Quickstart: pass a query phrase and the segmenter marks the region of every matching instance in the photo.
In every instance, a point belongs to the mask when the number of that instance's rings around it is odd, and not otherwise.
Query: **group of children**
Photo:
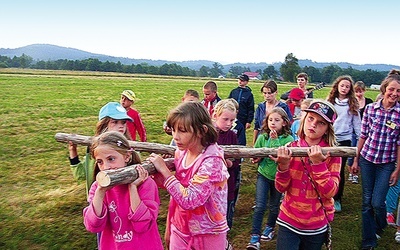
[[[170,112],[167,118],[165,129],[169,129],[177,149],[174,156],[175,170],[171,173],[161,156],[152,153],[148,158],[158,171],[151,179],[142,167],[137,167],[138,179],[132,183],[109,188],[102,188],[93,180],[98,171],[120,168],[140,162],[140,158],[129,146],[127,139],[132,139],[127,128],[127,123],[133,120],[119,103],[108,103],[100,111],[95,139],[85,159],[85,168],[79,167],[80,162],[76,152],[76,145],[70,143],[70,158],[73,169],[81,171],[80,176],[86,175],[89,205],[84,210],[84,223],[87,230],[98,234],[99,249],[120,249],[124,248],[141,249],[164,249],[158,232],[157,219],[160,203],[157,186],[165,188],[170,195],[165,233],[165,243],[169,249],[228,249],[232,247],[227,240],[227,233],[232,226],[233,215],[239,192],[241,159],[225,158],[220,145],[245,145],[245,129],[250,127],[254,116],[254,98],[248,85],[248,75],[240,75],[237,88],[231,91],[228,99],[221,100],[218,96],[215,82],[208,82],[203,86],[204,100],[200,103],[197,91],[190,90],[186,92],[181,104]],[[400,105],[396,103],[400,95],[400,79],[392,76],[382,88],[383,98],[378,104],[386,105],[383,112],[392,116],[383,126],[391,135],[382,139],[383,133],[374,128],[381,122],[370,115],[364,116],[362,126],[358,107],[373,109],[374,105],[357,103],[351,77],[343,76],[335,81],[327,101],[321,100],[305,99],[307,92],[300,94],[295,91],[288,96],[302,96],[304,101],[300,103],[300,113],[296,114],[297,119],[293,121],[293,114],[287,104],[276,100],[277,86],[274,81],[267,81],[261,89],[266,101],[257,107],[254,134],[254,147],[277,148],[277,155],[264,158],[253,158],[252,162],[258,164],[256,188],[256,199],[250,241],[246,249],[260,249],[260,240],[269,241],[275,236],[275,224],[279,225],[277,249],[320,249],[327,240],[336,207],[333,202],[340,201],[344,183],[344,167],[347,160],[322,153],[321,147],[332,147],[338,145],[352,145],[352,140],[359,138],[358,147],[362,157],[359,162],[366,161],[370,164],[388,164],[393,172],[394,163],[400,159],[398,148],[396,157],[386,156],[384,149],[375,149],[384,155],[376,162],[370,155],[372,149],[365,149],[364,144],[369,135],[373,138],[371,145],[384,141],[394,150],[399,147]],[[374,191],[374,185],[369,186],[363,185],[363,228],[364,224],[364,209],[370,213],[370,205],[376,211],[381,208],[371,201],[364,192],[385,192],[385,187]],[[290,147],[308,147],[307,157],[293,157]],[[121,96],[121,104],[135,98],[133,92],[124,91]],[[363,247],[374,247],[376,243],[367,238],[363,229]],[[389,178],[393,185],[397,182],[395,172],[380,178]],[[354,175],[358,172],[358,160],[356,156],[351,170]],[[262,232],[263,218],[268,206],[269,212],[266,226]],[[365,218],[366,223],[373,223]]]

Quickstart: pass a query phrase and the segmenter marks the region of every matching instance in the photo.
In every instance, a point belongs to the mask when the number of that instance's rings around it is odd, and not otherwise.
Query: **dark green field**
[[[210,79],[167,77],[91,72],[43,71],[7,69],[0,69],[0,154],[3,160],[0,171],[0,249],[95,249],[96,245],[95,235],[86,232],[82,222],[82,210],[86,205],[85,183],[77,183],[73,178],[69,166],[67,145],[55,141],[54,135],[59,132],[93,136],[99,109],[108,101],[119,101],[120,93],[125,89],[132,89],[138,98],[135,104],[140,113],[146,127],[149,142],[154,142],[168,144],[171,138],[163,132],[162,125],[168,111],[179,104],[184,91],[190,88],[199,91],[202,95],[202,85]],[[346,183],[342,213],[336,215],[333,224],[333,240],[335,249],[359,249],[361,238],[361,185]],[[256,175],[256,166],[247,162],[242,167],[243,179],[232,231],[228,234],[236,249],[245,249],[250,234]],[[379,242],[379,249],[399,249],[394,240],[395,228],[388,228]],[[219,95],[223,98],[227,97],[231,89],[237,86],[236,80],[217,80]],[[163,235],[168,195],[161,190],[162,205],[159,220],[159,227]],[[248,85],[252,88],[257,104],[263,100],[260,92],[261,82],[252,82]],[[315,92],[314,97],[325,98],[330,88],[325,88]],[[275,249],[275,240],[262,244],[262,249]],[[282,93],[294,86],[290,84],[281,84],[278,91]],[[367,91],[367,96],[374,99],[378,91]],[[85,147],[79,147],[80,157],[84,155]],[[253,131],[248,130],[248,142]]]

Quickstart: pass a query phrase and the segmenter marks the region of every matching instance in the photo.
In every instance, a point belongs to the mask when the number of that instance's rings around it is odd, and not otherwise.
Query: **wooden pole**
[[[153,164],[149,161],[144,161],[140,164],[136,164],[121,168],[117,169],[100,171],[96,176],[96,180],[101,187],[111,187],[117,185],[130,183],[134,181],[138,178],[138,173],[136,169],[137,166],[140,165],[148,171],[149,175],[157,173]],[[168,168],[172,169],[174,166],[173,161],[175,160],[172,158],[164,159],[164,160]]]
[[[241,146],[233,145],[235,146],[220,145],[223,149],[225,158],[253,158],[273,156],[277,156],[277,148],[253,148]],[[143,142],[133,141],[129,141],[131,147],[132,147],[137,151],[149,152],[153,153],[174,155],[176,147],[157,143]],[[67,143],[70,141],[76,144],[81,145],[90,146],[92,141],[93,137],[73,134],[61,133],[57,133],[55,136],[56,141],[61,142]],[[325,155],[328,151],[331,156],[346,157],[352,157],[356,156],[357,148],[355,147],[323,147],[322,151]],[[291,147],[292,155],[294,157],[304,157],[308,156],[307,151],[309,147]]]

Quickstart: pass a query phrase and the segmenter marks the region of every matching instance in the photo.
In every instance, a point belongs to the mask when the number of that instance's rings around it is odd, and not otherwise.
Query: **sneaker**
[[[249,250],[259,250],[260,248],[260,236],[256,234],[252,234],[254,235],[251,235],[251,238],[249,243],[248,244],[246,249]]]
[[[358,178],[359,178],[358,175],[353,175],[353,178],[352,183],[354,184],[358,184],[359,183]]]
[[[395,218],[393,214],[394,213],[387,213],[387,221],[388,225],[395,227],[396,227]]]
[[[398,243],[400,243],[400,231],[397,231],[395,234],[395,241]]]
[[[231,245],[227,239],[226,241],[226,250],[234,250],[232,244]]]
[[[337,200],[335,200],[334,203],[335,212],[339,213],[339,211],[340,213],[342,209],[341,205],[341,202]]]
[[[275,232],[274,232],[273,228],[267,225],[261,236],[261,240],[264,241],[269,241],[273,239],[274,235]]]
[[[381,236],[378,234],[376,234],[376,239],[379,240],[381,239]]]
[[[353,175],[350,173],[349,172],[348,181],[353,181]]]

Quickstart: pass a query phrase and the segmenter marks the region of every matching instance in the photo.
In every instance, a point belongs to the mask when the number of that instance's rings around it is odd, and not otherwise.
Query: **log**
[[[121,168],[117,169],[100,171],[97,175],[96,178],[97,183],[102,187],[111,187],[117,185],[130,183],[134,181],[138,178],[138,173],[136,169],[137,166],[140,165],[148,171],[149,175],[154,174],[157,172],[152,162],[148,161],[144,161],[140,164],[136,164]],[[174,169],[174,163],[173,165],[174,159],[172,158],[164,159],[166,164],[169,169]]]
[[[273,156],[277,156],[277,148],[253,148],[235,145],[220,145],[223,149],[225,158],[253,158]],[[168,145],[156,143],[132,141],[129,141],[131,147],[133,147],[136,151],[174,155],[176,147]],[[58,133],[55,136],[56,141],[67,143],[70,141],[76,144],[81,145],[90,146],[92,141],[93,137],[74,134]],[[325,147],[321,149],[325,155],[328,151],[331,156],[346,157],[354,157],[357,153],[357,147]],[[309,147],[290,147],[293,157],[304,157],[308,156],[307,151]]]

